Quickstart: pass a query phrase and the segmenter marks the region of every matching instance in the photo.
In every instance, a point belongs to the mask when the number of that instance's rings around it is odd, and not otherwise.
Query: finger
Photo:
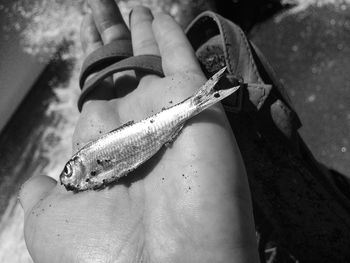
[[[90,7],[98,30],[100,34],[104,44],[106,44],[118,39],[130,39],[130,32],[125,23],[123,19],[119,9],[114,0],[89,0],[88,2]]]
[[[101,37],[99,32],[97,28],[93,17],[91,14],[87,14],[82,21],[80,33],[81,43],[84,51],[87,56],[94,51],[103,45]],[[115,95],[113,83],[112,78],[108,78],[101,82],[98,87],[89,92],[84,101],[84,103],[90,100],[107,100],[112,99]],[[89,77],[94,76],[90,75]]]
[[[19,200],[21,205],[24,210],[25,213],[32,210],[33,207],[43,198],[56,186],[57,182],[52,178],[47,176],[42,175],[40,176],[34,176],[28,180],[23,184],[19,193]]]
[[[153,30],[160,52],[162,58],[162,62],[163,70],[166,76],[178,73],[185,72],[191,72],[203,75],[199,64],[195,55],[195,53],[191,45],[180,26],[178,25],[172,17],[164,13],[159,13],[154,16],[153,25]]]
[[[141,55],[145,54],[160,55],[157,43],[155,39],[152,27],[153,16],[151,12],[148,8],[141,6],[133,8],[132,12],[130,16],[130,24],[132,40],[133,50],[134,55]]]
[[[148,8],[142,6],[134,7],[130,15],[130,24],[132,40],[133,51],[134,55],[142,55],[147,54],[156,55],[160,55],[159,49],[154,36],[152,26],[153,16],[151,12]],[[160,77],[153,75],[145,74],[141,72],[136,72],[139,79],[143,78],[145,76],[152,79]]]
[[[130,32],[124,21],[120,11],[117,5],[114,0],[90,0],[88,2],[91,9],[94,22],[104,45],[105,45],[113,41],[120,40],[131,39]],[[135,76],[133,72],[126,71],[119,73],[113,75],[114,80],[114,84],[106,87],[99,85],[98,90],[108,90],[108,97],[93,97],[93,99],[111,99],[118,95],[123,87],[123,81],[130,78],[133,82]],[[134,87],[134,84],[129,84],[128,88]],[[109,79],[113,83],[112,77]]]
[[[103,45],[102,40],[94,22],[93,18],[91,14],[86,14],[88,15],[85,15],[81,24],[80,33],[80,37],[82,46],[84,53],[88,55],[89,54]]]
[[[77,151],[89,141],[97,138],[109,131],[115,128],[119,125],[119,117],[116,110],[118,105],[112,105],[113,101],[110,102],[106,101],[114,97],[114,85],[111,85],[111,82],[106,81],[98,86],[95,92],[90,95],[91,100],[84,104],[82,111],[73,136],[73,152]],[[95,26],[94,35],[97,31],[102,40],[103,44],[107,44],[114,40],[123,39],[130,39],[130,33],[124,22],[124,21],[117,6],[113,0],[91,0],[89,3],[92,13],[93,21]],[[96,94],[100,92],[106,97],[98,97]]]

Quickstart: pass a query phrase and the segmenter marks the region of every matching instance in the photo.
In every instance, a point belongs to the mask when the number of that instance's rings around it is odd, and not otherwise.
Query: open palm
[[[28,248],[35,262],[242,262],[254,262],[256,258],[256,248],[250,198],[245,171],[238,148],[221,106],[217,105],[202,113],[188,122],[173,144],[163,149],[149,161],[115,185],[102,190],[77,193],[67,192],[64,187],[43,176],[32,178],[22,189],[21,198],[25,211],[25,236]],[[93,93],[85,104],[73,138],[74,151],[88,141],[128,121],[143,119],[192,95],[206,80],[197,63],[194,53],[183,32],[169,15],[157,14],[154,19],[148,9],[139,7],[134,9],[131,20],[131,32],[134,54],[161,54],[165,78],[150,75],[138,76],[137,81],[124,81],[121,76],[116,83],[121,87],[118,98],[110,98],[112,82],[105,82],[99,91],[107,100],[96,100]],[[113,1],[91,1],[93,16],[87,17],[83,25],[82,40],[87,51],[116,39],[130,36]],[[128,88],[129,92],[121,94],[123,89]]]

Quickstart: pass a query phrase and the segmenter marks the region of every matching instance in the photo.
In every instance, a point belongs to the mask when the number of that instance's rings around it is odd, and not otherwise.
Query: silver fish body
[[[136,123],[130,122],[104,135],[98,139],[90,142],[81,149],[69,160],[60,176],[61,183],[64,184],[67,190],[80,191],[91,189],[99,189],[116,181],[138,167],[158,152],[164,144],[172,142],[180,131],[187,120],[236,91],[240,87],[238,86],[222,90],[215,90],[214,88],[223,75],[226,68],[223,68],[204,84],[194,95],[180,103]]]

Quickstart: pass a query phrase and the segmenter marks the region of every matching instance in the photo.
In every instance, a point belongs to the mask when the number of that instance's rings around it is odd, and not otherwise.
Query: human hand
[[[226,262],[257,262],[257,252],[250,196],[245,170],[238,147],[221,106],[217,105],[190,120],[170,147],[163,150],[127,177],[121,183],[99,191],[89,191],[77,193],[67,192],[65,188],[52,179],[42,176],[33,177],[22,188],[20,197],[25,213],[25,237],[28,249],[35,262]],[[73,139],[73,152],[88,141],[131,120],[139,120],[192,95],[206,80],[199,66],[192,48],[181,29],[171,17],[165,14],[157,14],[154,18],[148,9],[140,7],[134,9],[131,18],[131,34],[125,25],[114,1],[90,0],[92,15],[87,16],[82,27],[82,43],[87,53],[116,39],[132,38],[134,55],[147,54],[161,55],[165,77],[146,75],[126,80],[121,77],[117,79],[117,97],[115,98],[113,81],[108,80],[92,94],[84,105]]]

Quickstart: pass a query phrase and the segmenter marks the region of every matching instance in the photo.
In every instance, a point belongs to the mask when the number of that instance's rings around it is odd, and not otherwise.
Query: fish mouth
[[[78,191],[78,189],[75,185],[68,183],[69,184],[64,184],[65,187],[67,191],[74,191],[74,192]]]
[[[70,182],[69,182],[70,180],[65,176],[61,174],[60,177],[61,186],[62,185],[64,185],[67,191],[76,191],[78,190],[77,186],[76,186]]]
[[[82,191],[78,189],[80,188],[75,185],[70,183],[65,183],[61,181],[61,185],[62,183],[68,192],[69,191],[77,192]]]
[[[104,184],[97,184],[86,186],[79,186],[69,183],[63,184],[65,187],[67,191],[80,192],[86,191],[89,190],[100,190],[105,187]]]
[[[84,183],[82,183],[77,180],[72,180],[72,178],[67,178],[65,175],[61,174],[60,177],[60,182],[62,186],[63,184],[67,191],[81,192],[82,191],[88,190],[91,188],[87,181]]]

